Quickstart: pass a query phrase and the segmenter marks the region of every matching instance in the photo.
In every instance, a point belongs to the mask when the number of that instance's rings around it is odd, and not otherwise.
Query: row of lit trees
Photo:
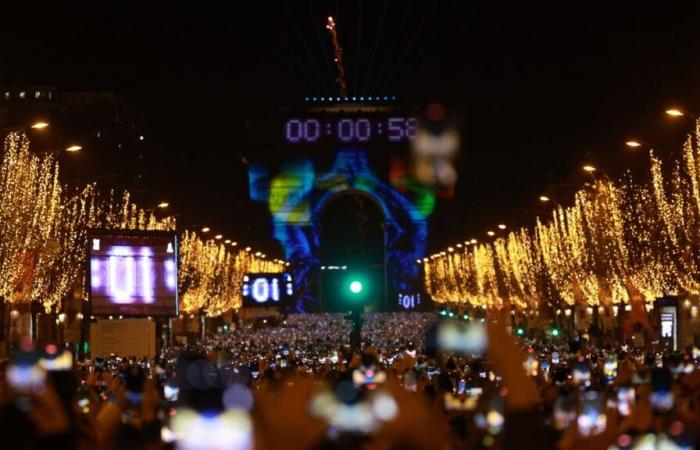
[[[29,141],[24,133],[12,132],[5,137],[3,151],[0,157],[0,297],[10,304],[40,302],[48,312],[61,310],[62,300],[71,295],[76,286],[83,285],[88,250],[86,244],[87,234],[90,229],[175,230],[175,220],[172,216],[158,217],[151,211],[139,207],[131,201],[129,192],[101,194],[93,184],[77,189],[69,189],[59,182],[59,167],[53,154],[35,154],[30,151]],[[194,234],[185,232],[180,247],[183,262],[180,274],[183,280],[181,287],[182,307],[185,311],[201,308],[213,316],[240,305],[240,285],[243,271],[252,270],[281,271],[285,263],[278,261],[269,262],[245,251],[234,252],[213,241],[203,241]]]
[[[180,246],[180,308],[186,313],[202,312],[209,316],[217,316],[231,309],[238,309],[241,305],[241,293],[244,274],[248,272],[282,272],[286,266],[283,261],[266,259],[251,252],[250,248],[239,250],[215,239],[204,239],[195,232],[186,231],[182,236]]]
[[[682,156],[670,170],[662,170],[662,161],[650,153],[650,177],[648,182],[635,181],[629,174],[619,180],[600,179],[586,185],[576,193],[573,206],[558,206],[548,220],[537,219],[534,228],[515,230],[491,242],[479,244],[467,241],[423,260],[426,288],[437,302],[467,303],[475,306],[533,308],[546,305],[557,307],[564,305],[608,305],[621,301],[640,304],[664,295],[700,295],[700,121],[685,143]]]
[[[82,280],[87,255],[86,236],[89,228],[158,229],[174,229],[175,223],[172,218],[159,219],[130,202],[129,193],[101,195],[93,184],[77,190],[66,189],[59,181],[59,167],[53,154],[35,154],[30,151],[28,138],[22,132],[12,132],[5,137],[3,152],[0,161],[0,296],[10,303],[41,302],[47,311],[60,308],[61,302]]]

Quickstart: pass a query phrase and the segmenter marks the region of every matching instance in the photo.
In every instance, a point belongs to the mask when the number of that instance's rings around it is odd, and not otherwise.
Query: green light
[[[466,314],[464,314],[463,317],[464,320],[468,320],[469,318],[470,317]]]
[[[449,312],[448,315],[450,317],[454,317],[454,312]]]
[[[521,336],[524,335],[525,331],[523,327],[519,327],[516,329],[516,333]]]
[[[352,281],[349,286],[350,291],[355,294],[358,294],[362,291],[363,287],[361,282],[359,281]]]
[[[557,328],[553,328],[551,334],[552,332],[552,335],[556,337],[557,336],[559,336],[559,330]]]

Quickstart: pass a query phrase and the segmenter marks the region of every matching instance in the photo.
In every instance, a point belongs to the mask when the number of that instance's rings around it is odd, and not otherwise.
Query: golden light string
[[[239,309],[242,303],[242,286],[244,273],[261,272],[276,273],[283,272],[285,268],[284,262],[265,259],[244,250],[234,249],[213,239],[204,239],[195,232],[185,230],[180,241],[180,268],[179,273],[181,298],[180,309],[188,314],[201,312],[209,316],[217,316],[227,311]]]
[[[0,164],[0,295],[12,303],[41,302],[47,311],[60,309],[63,300],[84,283],[84,268],[88,257],[85,243],[90,229],[135,230],[175,230],[175,218],[168,216],[160,218],[134,203],[128,191],[101,193],[93,183],[80,189],[70,189],[60,185],[58,165],[52,155],[37,155],[30,152],[28,138],[22,133],[9,133],[4,142],[4,150]],[[194,233],[186,231],[181,240],[181,308],[187,312],[199,310],[208,315],[216,315],[241,306],[241,287],[244,272],[280,272],[284,270],[284,262],[267,260],[241,250],[237,251],[211,240],[203,240]]]
[[[556,206],[548,220],[537,218],[533,229],[521,228],[491,242],[466,247],[461,251],[435,254],[424,263],[425,288],[436,302],[458,303],[499,308],[510,305],[523,309],[547,305],[556,308],[566,305],[609,305],[620,301],[640,304],[665,295],[699,295],[700,288],[700,122],[696,122],[695,130],[684,143],[682,156],[667,176],[661,161],[654,152],[650,152],[650,180],[636,183],[628,173],[618,180],[600,179],[584,186],[575,195],[573,205],[568,207]]]

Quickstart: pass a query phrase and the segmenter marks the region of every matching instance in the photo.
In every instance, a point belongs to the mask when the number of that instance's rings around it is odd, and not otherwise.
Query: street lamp
[[[684,116],[684,113],[681,111],[675,108],[670,108],[672,109],[668,109],[664,112],[668,115],[672,117],[680,117]]]
[[[158,208],[163,209],[168,208],[170,206],[169,203],[170,202],[162,201],[158,205],[157,204]]]
[[[55,156],[59,156],[63,152],[74,153],[80,151],[83,147],[79,145],[74,144],[67,147],[52,148],[35,152],[38,154],[51,154]]]
[[[506,229],[506,225],[504,224],[499,224],[498,227],[500,230],[504,230]]]
[[[625,142],[625,144],[627,147],[634,148],[640,147],[642,145],[640,142],[633,140],[629,140]]]
[[[223,237],[223,235],[219,234],[218,233],[215,237],[216,240],[221,240]]]
[[[550,201],[550,198],[544,195],[541,195],[539,198],[540,202],[541,202],[545,203]]]
[[[487,235],[491,237],[493,237],[495,234],[495,232],[491,231],[490,229],[488,232],[487,230]]]
[[[476,245],[478,241],[477,240],[472,238],[470,241],[470,242],[472,245]]]
[[[49,123],[42,121],[38,121],[31,125],[32,130],[33,129],[41,130],[49,126]]]
[[[204,233],[206,233],[210,231],[210,228],[208,227],[204,227],[200,230]]]
[[[589,164],[582,166],[582,168],[583,170],[589,173],[592,173],[596,171],[596,168],[593,166]]]

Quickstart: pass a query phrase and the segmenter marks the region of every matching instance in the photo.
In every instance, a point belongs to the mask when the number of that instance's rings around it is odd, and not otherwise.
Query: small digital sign
[[[178,312],[177,236],[171,233],[135,234],[117,232],[112,234],[106,233],[94,233],[89,236],[89,290],[92,315],[159,316],[176,316]]]
[[[398,303],[399,309],[408,310],[413,310],[417,308],[421,303],[421,297],[420,293],[398,293]]]
[[[285,303],[287,299],[291,298],[293,293],[293,284],[291,275],[287,273],[250,273],[244,275],[242,289],[242,302],[244,307],[248,307],[263,306],[267,307],[278,306]]]
[[[676,306],[662,306],[660,312],[659,320],[660,328],[660,336],[662,341],[668,343],[674,351],[678,349],[678,315]]]
[[[666,313],[661,313],[661,338],[674,338],[674,313]]]

